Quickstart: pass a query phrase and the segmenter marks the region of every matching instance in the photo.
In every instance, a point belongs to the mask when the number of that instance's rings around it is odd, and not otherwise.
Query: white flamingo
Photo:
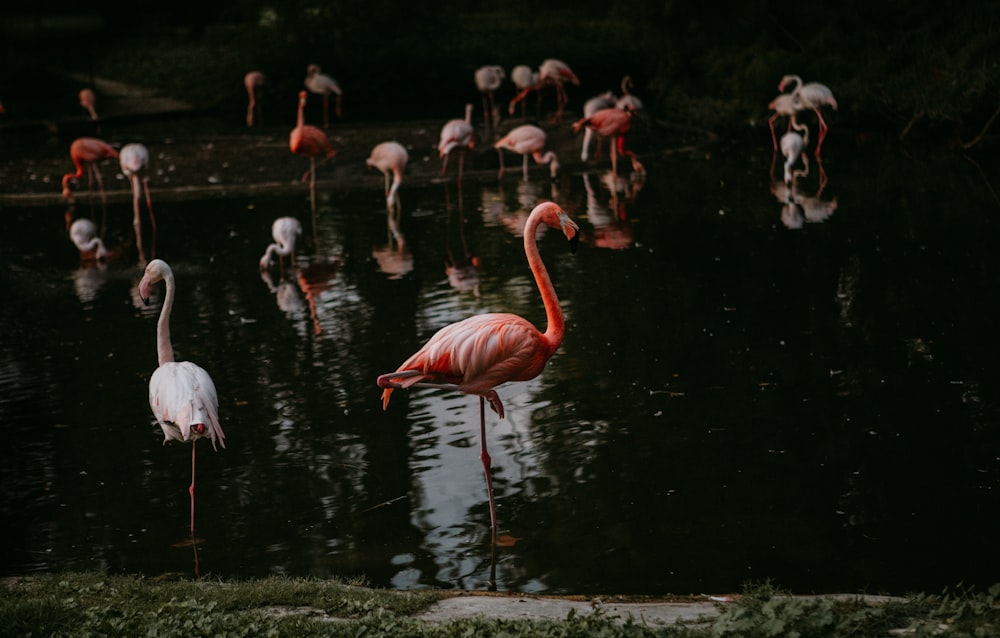
[[[267,270],[274,256],[278,256],[280,265],[283,269],[283,258],[290,255],[292,266],[295,259],[294,254],[296,241],[302,232],[302,225],[295,217],[285,216],[276,219],[272,225],[272,237],[274,241],[267,248],[259,263],[261,270]]]
[[[329,128],[329,106],[328,108],[329,95],[332,93],[336,95],[335,110],[335,114],[339,120],[341,115],[342,90],[338,83],[330,76],[322,73],[319,65],[313,64],[307,65],[307,75],[304,81],[306,87],[310,92],[323,96],[323,104],[324,128]]]
[[[135,143],[125,144],[119,152],[119,159],[122,172],[129,180],[133,197],[133,222],[139,258],[142,262],[146,261],[143,247],[140,212],[140,186],[145,195],[145,199],[151,227],[151,257],[155,259],[156,245],[156,223],[151,203],[151,199],[148,184],[149,151],[143,144]]]

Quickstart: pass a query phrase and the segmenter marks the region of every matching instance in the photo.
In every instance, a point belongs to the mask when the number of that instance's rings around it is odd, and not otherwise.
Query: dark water
[[[516,232],[536,200],[554,197],[581,222],[586,241],[574,257],[554,232],[539,236],[540,246],[567,315],[567,336],[542,376],[500,388],[508,418],[487,417],[501,532],[512,544],[497,551],[498,588],[526,592],[718,593],[765,580],[800,592],[936,590],[959,583],[989,585],[998,578],[1000,455],[997,337],[1000,260],[995,249],[1000,210],[981,169],[960,156],[920,160],[892,154],[827,150],[828,182],[818,198],[838,205],[826,221],[814,223],[769,190],[770,151],[721,146],[708,155],[647,162],[649,177],[613,202],[600,174],[565,174],[553,188],[538,167],[525,184],[515,169],[499,185],[493,175],[402,187],[404,252],[391,250],[379,178],[372,176],[349,192],[319,192],[317,242],[300,244],[296,271],[272,269],[266,282],[257,268],[274,217],[294,214],[313,236],[307,195],[160,203],[157,253],[174,267],[179,292],[171,325],[177,357],[200,363],[215,378],[228,447],[216,453],[199,443],[196,535],[200,572],[240,578],[265,575],[361,575],[383,587],[484,588],[490,569],[489,516],[478,450],[478,400],[429,390],[398,392],[383,413],[374,377],[393,369],[442,325],[484,311],[512,311],[542,325],[545,317]],[[147,403],[147,382],[154,368],[157,306],[143,307],[135,291],[141,272],[131,255],[105,268],[82,267],[65,233],[63,208],[0,210],[3,303],[0,320],[0,418],[5,436],[0,459],[4,575],[83,568],[155,574],[195,569],[188,533],[189,446],[164,445]],[[446,265],[466,266],[478,258],[478,289],[450,285]],[[111,204],[112,234],[128,235],[128,204]],[[815,165],[799,194],[815,195],[819,187]]]

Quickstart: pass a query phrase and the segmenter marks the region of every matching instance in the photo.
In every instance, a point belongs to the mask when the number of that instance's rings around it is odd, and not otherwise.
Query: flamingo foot
[[[497,393],[493,389],[487,395],[486,393],[485,398],[489,403],[491,408],[500,418],[504,418],[504,407]]]

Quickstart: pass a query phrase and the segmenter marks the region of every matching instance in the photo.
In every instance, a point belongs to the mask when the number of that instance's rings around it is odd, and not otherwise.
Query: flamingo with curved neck
[[[473,316],[442,328],[419,350],[393,372],[378,376],[377,383],[382,389],[383,409],[387,408],[393,390],[415,387],[448,389],[480,397],[481,457],[489,495],[492,541],[496,543],[496,515],[490,468],[491,460],[487,450],[485,434],[485,401],[503,419],[504,413],[503,405],[494,387],[512,381],[525,381],[535,378],[561,343],[564,335],[565,321],[552,281],[540,256],[535,237],[539,225],[543,224],[561,230],[575,251],[580,227],[554,202],[543,202],[534,208],[527,220],[524,231],[524,248],[527,260],[541,295],[546,317],[546,330],[542,332],[524,318],[510,313],[490,313]]]

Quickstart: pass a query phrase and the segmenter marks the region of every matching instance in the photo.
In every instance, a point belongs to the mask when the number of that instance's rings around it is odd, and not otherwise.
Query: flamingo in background
[[[374,147],[366,161],[368,168],[375,168],[383,173],[385,180],[385,192],[387,208],[391,211],[399,208],[400,204],[398,190],[402,181],[402,176],[409,159],[407,150],[400,143],[393,141],[387,141],[379,144]],[[390,174],[393,178],[390,186]]]
[[[88,218],[78,218],[69,225],[68,231],[71,240],[80,253],[81,260],[95,259],[99,261],[104,261],[107,255],[106,247],[99,236],[96,224]],[[70,217],[67,213],[67,222]]]
[[[538,73],[534,71],[527,65],[517,65],[511,71],[511,79],[514,84],[517,91],[520,92],[530,87],[538,82]],[[526,104],[521,100],[522,117],[526,117]],[[510,114],[513,115],[513,109],[510,109]],[[536,116],[538,105],[536,102]]]
[[[266,270],[269,266],[274,255],[278,255],[280,268],[283,270],[283,260],[285,256],[291,255],[290,263],[294,265],[295,258],[294,254],[296,241],[302,230],[301,224],[295,217],[285,216],[276,219],[272,225],[272,237],[274,242],[269,245],[259,262],[260,270]]]
[[[89,88],[84,88],[79,91],[78,97],[80,105],[87,111],[91,120],[96,121],[98,118],[95,108],[96,104],[96,97],[93,91]]]
[[[778,86],[778,90],[784,92],[787,84],[794,84],[790,93],[793,98],[793,103],[797,111],[811,110],[815,112],[818,119],[819,129],[815,155],[819,157],[822,143],[826,136],[828,128],[821,112],[821,106],[830,105],[834,110],[838,109],[837,102],[830,88],[823,84],[816,82],[803,83],[801,77],[797,75],[785,75]]]
[[[808,127],[793,120],[792,125],[794,130],[785,133],[780,140],[781,152],[785,158],[784,169],[784,182],[788,185],[792,184],[794,177],[808,173],[808,159],[804,151],[808,144]],[[800,170],[793,171],[793,167],[800,156],[804,166],[804,171]],[[803,131],[802,135],[797,131]]]
[[[475,144],[473,128],[471,124],[472,104],[466,104],[465,111],[465,119],[452,119],[446,122],[441,130],[438,148],[442,163],[441,176],[446,175],[448,159],[452,150],[458,149],[462,151],[459,162],[459,181],[462,177],[466,149],[473,149]]]
[[[303,175],[302,182],[309,178],[311,195],[314,196],[315,186],[315,176],[316,158],[322,155],[327,159],[333,158],[336,154],[326,134],[318,128],[304,123],[304,110],[307,98],[307,91],[300,91],[296,127],[291,131],[289,143],[291,152],[308,158],[310,162],[310,169]]]
[[[564,83],[569,82],[577,86],[580,84],[579,79],[566,63],[556,59],[545,59],[539,68],[536,83],[521,90],[511,101],[508,110],[512,115],[516,104],[521,101],[532,91],[540,91],[546,87],[551,86],[556,90],[557,98],[557,111],[554,117],[555,122],[561,121],[564,108],[569,99],[564,88]]]
[[[523,179],[528,180],[528,156],[531,155],[538,164],[550,164],[550,177],[555,178],[560,165],[556,155],[553,151],[543,152],[546,142],[546,133],[537,126],[529,125],[522,125],[512,130],[494,144],[499,156],[499,167],[498,179],[503,178],[504,166],[502,149],[505,149],[523,155]]]
[[[194,535],[196,441],[200,438],[209,438],[215,450],[217,443],[225,449],[225,436],[218,418],[218,395],[212,379],[204,369],[189,361],[175,362],[171,341],[169,323],[175,292],[174,275],[169,265],[162,260],[154,259],[146,267],[138,288],[139,297],[148,305],[151,286],[161,281],[165,282],[166,291],[157,324],[157,344],[158,366],[151,376],[149,384],[149,401],[152,411],[164,434],[164,445],[170,440],[192,443],[190,498],[191,513],[190,530]]]
[[[528,263],[540,292],[546,315],[547,326],[544,334],[521,316],[505,313],[491,313],[476,315],[446,326],[437,331],[426,344],[393,372],[378,376],[377,383],[382,390],[383,409],[387,408],[393,390],[415,387],[441,388],[480,396],[481,442],[480,456],[487,484],[490,510],[492,547],[496,546],[497,536],[496,512],[491,473],[491,459],[487,450],[485,426],[485,401],[503,419],[505,409],[494,387],[510,381],[526,381],[536,377],[563,340],[565,321],[554,287],[539,254],[535,234],[540,223],[558,229],[571,241],[574,251],[578,240],[579,226],[554,202],[543,202],[533,209],[526,224],[524,234],[524,248]]]
[[[148,175],[149,155],[148,150],[143,144],[137,143],[125,144],[119,153],[119,162],[123,173],[129,180],[133,197],[133,223],[136,239],[139,258],[141,262],[146,262],[143,247],[140,212],[140,186],[145,195],[145,199],[151,227],[151,257],[155,259],[156,245],[156,223],[151,203],[151,198],[148,185]]]
[[[495,128],[495,122],[498,117],[495,106],[493,92],[499,88],[506,76],[504,69],[497,65],[487,65],[475,70],[474,79],[477,88],[482,94],[484,109],[484,135],[488,133]]]
[[[246,115],[247,126],[252,128],[255,124],[263,126],[263,118],[262,107],[258,101],[259,96],[266,82],[266,77],[261,71],[249,71],[244,78],[244,85],[248,95],[248,105]]]
[[[575,133],[585,126],[594,130],[601,137],[614,137],[615,141],[611,145],[611,152],[612,172],[617,175],[617,154],[620,153],[631,158],[633,170],[638,173],[644,173],[645,169],[632,151],[625,150],[623,144],[625,135],[629,132],[633,115],[631,111],[627,111],[616,108],[606,108],[598,111],[589,117],[584,117],[573,124],[573,129]]]
[[[773,148],[776,152],[779,147],[777,138],[774,129],[774,120],[780,117],[789,117],[789,130],[796,119],[796,114],[798,110],[794,96],[790,94],[780,94],[773,99],[768,105],[769,109],[775,112],[768,117],[768,122],[773,144]]]
[[[584,103],[583,112],[584,118],[590,117],[599,110],[615,107],[616,103],[614,95],[610,90],[589,99]],[[587,127],[584,132],[584,136],[581,154],[581,161],[588,161],[590,143],[593,136],[594,132],[591,128]],[[595,150],[595,159],[599,153],[600,145],[600,137],[598,137],[598,146]]]
[[[622,97],[618,99],[615,105],[617,108],[635,113],[642,111],[643,107],[643,102],[629,91],[633,86],[633,82],[631,76],[625,74],[621,83]]]
[[[72,192],[69,186],[69,181],[83,176],[85,164],[88,171],[88,188],[92,190],[92,183],[95,177],[99,186],[102,203],[106,206],[106,198],[103,187],[103,183],[100,172],[95,164],[105,159],[113,159],[118,158],[118,151],[102,140],[90,137],[81,137],[72,142],[70,148],[70,156],[76,168],[76,173],[66,173],[62,178],[62,196],[66,198],[72,198]]]
[[[320,65],[310,64],[307,68],[307,75],[304,81],[305,85],[310,92],[323,96],[323,114],[324,128],[329,128],[329,109],[328,102],[330,93],[336,94],[335,113],[339,120],[341,117],[341,109],[342,91],[338,83],[331,76],[321,73]]]

